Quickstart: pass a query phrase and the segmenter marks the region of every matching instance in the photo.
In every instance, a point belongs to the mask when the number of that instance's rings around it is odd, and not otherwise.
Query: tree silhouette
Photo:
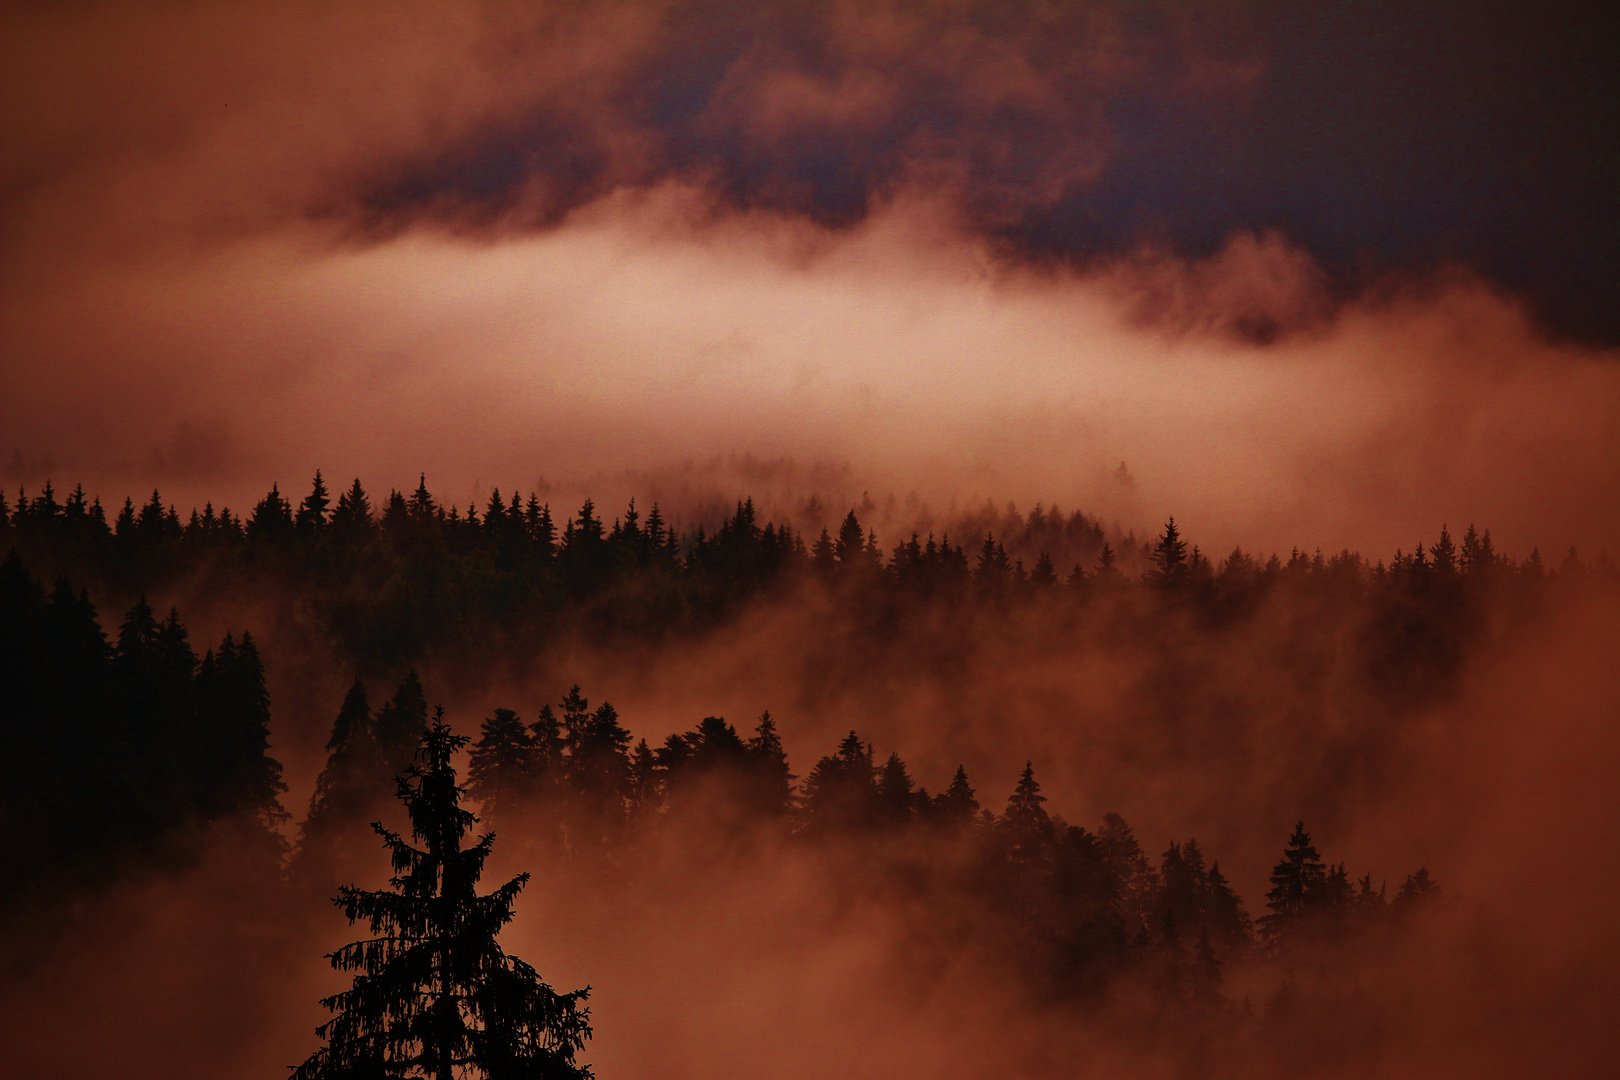
[[[752,782],[751,787],[756,811],[768,816],[779,817],[788,810],[792,797],[791,788],[794,777],[790,770],[785,750],[774,720],[767,710],[760,717],[753,736],[747,741],[747,751],[750,757]]]
[[[479,740],[471,752],[469,766],[469,789],[479,801],[485,817],[495,817],[515,808],[528,793],[533,775],[532,763],[534,740],[527,728],[511,709],[497,709],[483,723]]]
[[[804,803],[809,826],[813,829],[835,829],[869,825],[876,810],[876,770],[870,745],[862,742],[852,729],[833,755],[821,758],[806,778],[804,785]]]
[[[314,475],[311,493],[302,501],[295,517],[295,526],[300,532],[311,535],[319,533],[325,529],[328,524],[328,508],[330,504],[329,494],[319,468]]]
[[[1268,940],[1276,940],[1300,920],[1308,908],[1317,902],[1326,877],[1326,869],[1301,821],[1297,823],[1285,849],[1282,861],[1274,868],[1270,880],[1273,887],[1267,894],[1269,914],[1260,918],[1262,931]]]
[[[1162,587],[1169,587],[1179,583],[1188,573],[1186,546],[1172,516],[1167,521],[1164,532],[1153,547],[1151,556],[1155,568],[1144,577],[1148,583]]]
[[[951,782],[944,792],[934,798],[934,810],[942,820],[955,825],[964,825],[974,820],[980,809],[975,793],[967,778],[964,766],[959,765]]]
[[[1032,762],[1027,762],[1013,794],[1009,798],[1005,818],[1009,825],[1024,833],[1042,834],[1050,830],[1050,820],[1042,805],[1047,799],[1040,794],[1040,785],[1034,778]]]
[[[295,525],[292,507],[280,493],[277,484],[273,484],[269,493],[255,507],[247,526],[248,538],[268,543],[277,543],[293,532]],[[144,530],[147,511],[143,511],[141,524]],[[157,494],[154,490],[153,502],[157,504]]]
[[[877,773],[877,802],[879,813],[885,821],[896,824],[905,822],[911,815],[916,798],[913,781],[897,752],[892,752],[885,764]]]
[[[441,709],[423,738],[416,763],[398,778],[398,796],[408,809],[416,846],[378,824],[373,825],[391,852],[394,875],[389,889],[373,891],[344,886],[335,901],[352,923],[365,920],[373,937],[346,945],[328,956],[335,970],[356,972],[352,987],[321,1001],[335,1015],[316,1032],[327,1044],[292,1072],[293,1080],[332,1080],[339,1077],[506,1078],[589,1078],[590,1070],[573,1059],[591,1033],[588,1010],[580,1005],[590,989],[558,994],[525,962],[505,954],[496,941],[499,930],[512,919],[513,903],[529,877],[521,874],[486,896],[475,890],[492,846],[494,833],[486,833],[469,847],[462,842],[478,819],[459,804],[462,794],[450,757],[468,742],[444,724]]]
[[[1053,833],[1052,822],[1042,804],[1047,800],[1040,792],[1040,784],[1035,780],[1031,761],[1026,763],[1015,790],[1009,798],[1006,810],[1000,823],[1005,836],[1008,857],[1013,863],[1029,865],[1044,861]]]
[[[1393,910],[1398,914],[1404,915],[1431,905],[1439,900],[1442,894],[1440,886],[1434,880],[1426,868],[1422,868],[1409,875],[1401,887],[1393,903]]]

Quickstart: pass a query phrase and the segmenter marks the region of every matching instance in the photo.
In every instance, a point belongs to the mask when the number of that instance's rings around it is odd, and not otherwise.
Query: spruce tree
[[[1046,848],[1053,837],[1053,825],[1042,804],[1047,800],[1040,793],[1040,784],[1035,779],[1031,762],[1027,762],[1013,794],[1009,798],[1007,808],[1000,823],[1008,844],[1008,855],[1014,862],[1028,864],[1042,859]]]
[[[827,530],[823,528],[819,537],[813,546],[811,554],[813,564],[821,573],[830,573],[835,564],[835,545]]]
[[[413,843],[374,823],[391,854],[394,875],[387,890],[369,891],[344,886],[335,901],[352,923],[366,921],[371,936],[328,955],[334,969],[355,973],[352,987],[321,1001],[334,1016],[316,1031],[326,1044],[292,1072],[292,1080],[331,1080],[356,1077],[487,1078],[590,1078],[590,1070],[574,1059],[591,1032],[585,1000],[590,988],[558,994],[526,963],[505,953],[495,938],[513,916],[513,904],[529,877],[525,872],[485,896],[475,890],[495,838],[487,832],[468,847],[462,843],[478,819],[460,805],[462,793],[450,758],[469,740],[451,733],[440,712],[423,738],[415,763],[397,781],[398,795],[410,815]]]
[[[273,828],[288,818],[278,797],[287,790],[280,763],[268,755],[270,703],[265,684],[264,668],[251,635],[245,632],[239,645],[228,633],[217,650],[207,653],[196,677],[197,723],[194,752],[200,767],[197,779],[203,788],[201,808],[206,814],[249,813]]]
[[[1050,830],[1050,820],[1042,805],[1047,800],[1040,793],[1040,784],[1034,778],[1032,762],[1027,762],[1013,794],[1009,798],[1005,819],[1011,825],[1023,831],[1040,832]]]
[[[1186,546],[1172,516],[1167,521],[1164,532],[1153,547],[1151,556],[1155,568],[1146,575],[1147,583],[1161,587],[1170,587],[1180,582],[1188,573]]]
[[[810,829],[828,829],[869,826],[876,812],[876,773],[870,745],[861,741],[852,729],[833,755],[820,759],[804,782],[804,805]]]
[[[792,782],[795,778],[790,770],[784,746],[770,713],[766,711],[760,717],[753,736],[746,743],[751,767],[753,804],[755,811],[776,818],[787,812],[792,800]]]
[[[347,693],[333,725],[327,746],[328,760],[319,777],[306,819],[301,827],[300,847],[306,857],[318,849],[328,849],[337,844],[349,823],[364,819],[361,815],[370,809],[373,787],[383,770],[372,714],[363,682],[357,679]]]
[[[280,493],[277,484],[273,484],[269,493],[256,505],[247,525],[247,532],[250,539],[273,543],[281,540],[292,533],[295,527],[292,507]],[[142,525],[144,526],[145,512],[143,511]]]
[[[1230,952],[1243,950],[1252,943],[1253,935],[1252,920],[1241,899],[1231,887],[1216,861],[1212,863],[1205,877],[1205,886],[1208,899],[1209,923],[1220,936],[1223,948]]]
[[[417,673],[413,667],[399,686],[393,698],[378,711],[373,728],[378,753],[386,775],[394,775],[410,763],[413,753],[428,725],[427,706],[424,689]]]
[[[1005,583],[1011,577],[1011,566],[1007,555],[1002,545],[994,539],[993,534],[988,534],[981,548],[978,563],[974,573],[975,580],[984,588],[993,589]]]
[[[910,818],[915,800],[914,783],[897,752],[892,752],[885,764],[877,773],[877,796],[879,811],[884,820],[893,823],[900,823]]]
[[[639,816],[654,812],[660,808],[662,791],[656,754],[650,747],[644,737],[637,742],[630,756],[630,802],[633,814]]]
[[[839,565],[847,570],[861,563],[865,547],[865,533],[853,509],[851,509],[841,525],[839,533],[834,543],[834,557]]]
[[[964,766],[959,765],[950,783],[944,792],[934,798],[933,811],[948,824],[966,825],[975,819],[980,809],[980,805],[966,775]]]
[[[491,717],[484,720],[479,739],[471,753],[469,763],[469,790],[480,803],[486,818],[507,813],[523,802],[529,792],[534,772],[531,764],[534,742],[527,728],[511,709],[496,709]]]
[[[1392,905],[1392,910],[1399,915],[1406,915],[1416,910],[1420,910],[1437,902],[1442,895],[1440,887],[1425,867],[1409,875],[1398,892]]]
[[[1158,877],[1127,822],[1117,813],[1110,812],[1104,816],[1097,837],[1104,854],[1104,861],[1117,882],[1121,914],[1129,921],[1145,929],[1158,889]]]
[[[1262,932],[1268,940],[1275,942],[1299,921],[1309,907],[1318,901],[1327,872],[1301,820],[1289,839],[1282,861],[1274,868],[1270,880],[1273,887],[1267,894],[1269,914],[1260,918]]]
[[[295,518],[295,525],[299,532],[312,535],[322,532],[328,524],[328,508],[330,504],[329,494],[320,471],[317,469],[314,476],[311,493],[302,501]]]

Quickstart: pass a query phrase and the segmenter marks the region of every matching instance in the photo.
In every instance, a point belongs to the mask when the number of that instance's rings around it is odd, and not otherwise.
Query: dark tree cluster
[[[1349,552],[1258,559],[1239,549],[1214,562],[1170,520],[1152,544],[1114,546],[1085,516],[1040,509],[985,518],[997,530],[972,543],[912,536],[886,550],[854,510],[808,544],[790,527],[761,522],[751,501],[740,502],[717,530],[678,535],[655,505],[643,518],[634,503],[609,524],[589,501],[559,525],[538,498],[494,495],[481,510],[440,506],[423,483],[376,506],[357,480],[334,498],[320,475],[297,503],[273,489],[245,516],[207,506],[184,518],[156,494],[109,517],[80,487],[64,500],[50,487],[10,503],[0,493],[0,544],[7,545],[1,660],[12,688],[5,721],[14,748],[4,806],[26,852],[8,895],[39,876],[30,868],[75,868],[102,856],[157,852],[186,823],[256,817],[265,836],[281,815],[279,769],[267,753],[268,713],[261,662],[251,637],[227,638],[198,658],[177,615],[160,618],[141,597],[180,585],[225,599],[250,586],[320,614],[340,661],[361,672],[398,671],[421,661],[464,668],[532,654],[556,633],[699,636],[750,596],[797,604],[807,590],[831,601],[849,638],[806,641],[806,663],[832,663],[849,676],[898,662],[948,674],[964,636],[992,635],[1010,627],[1030,640],[1056,639],[1090,619],[1107,629],[1096,640],[1134,642],[1150,662],[1136,705],[1155,724],[1190,707],[1200,673],[1185,660],[1194,638],[1249,648],[1244,628],[1284,614],[1279,671],[1307,681],[1326,664],[1350,663],[1380,709],[1399,713],[1433,699],[1462,666],[1492,604],[1531,604],[1548,592],[1604,587],[1615,575],[1605,555],[1587,565],[1572,550],[1553,568],[1535,552],[1518,563],[1495,549],[1489,531],[1440,536],[1375,564]],[[713,809],[712,790],[815,833],[950,816],[963,799],[920,807],[898,761],[863,761],[855,738],[794,786],[772,723],[744,736],[715,719],[657,746],[634,745],[613,710],[573,695],[531,721],[497,713],[475,750],[471,785],[494,817],[520,806],[550,816],[534,833],[571,852],[603,848],[631,826],[683,802]],[[317,875],[351,860],[343,822],[389,816],[387,785],[408,763],[430,715],[420,682],[410,677],[389,700],[374,704],[357,683],[332,731],[328,764],[298,834],[302,865]],[[1185,899],[1149,906],[1129,877],[1121,887],[1132,901],[1127,937],[1161,934],[1166,910],[1193,940],[1224,881],[1194,845],[1166,857],[1188,863]],[[1017,552],[1046,542],[1059,552],[1096,549],[1093,562],[1061,573],[1044,547],[1029,567]],[[130,612],[110,642],[85,589],[70,586],[63,574]],[[1212,928],[1217,945],[1237,931]]]
[[[610,524],[591,500],[560,520],[533,494],[492,492],[484,507],[442,506],[422,482],[409,495],[395,490],[377,505],[357,479],[334,498],[318,471],[307,495],[295,503],[274,488],[245,515],[208,505],[184,517],[155,491],[141,506],[129,498],[112,517],[80,487],[62,501],[50,485],[11,504],[0,492],[0,545],[13,545],[49,575],[68,573],[102,595],[131,597],[197,578],[215,593],[257,583],[298,598],[317,612],[342,654],[362,671],[397,671],[438,652],[454,663],[501,649],[520,653],[566,631],[606,638],[703,632],[753,597],[813,585],[830,589],[857,621],[884,635],[930,608],[978,620],[987,609],[1083,612],[1100,604],[1132,604],[1146,613],[1192,614],[1209,631],[1240,624],[1278,595],[1312,608],[1306,620],[1360,626],[1363,664],[1394,696],[1418,697],[1462,655],[1486,598],[1532,596],[1549,578],[1569,582],[1616,576],[1606,554],[1587,566],[1572,549],[1553,569],[1535,551],[1519,562],[1494,549],[1490,533],[1470,526],[1459,543],[1444,526],[1438,538],[1374,563],[1352,552],[1256,556],[1239,548],[1217,560],[1189,542],[1173,518],[1151,544],[1106,534],[1094,519],[1050,509],[971,513],[958,524],[958,538],[911,535],[886,548],[852,509],[837,527],[809,540],[787,525],[760,521],[752,500],[740,501],[715,531],[677,532],[656,504],[644,515],[633,500]]]
[[[982,806],[963,766],[937,795],[916,784],[898,752],[882,758],[853,730],[797,783],[773,720],[766,712],[747,736],[721,717],[709,717],[655,747],[632,740],[611,704],[592,705],[577,686],[528,721],[508,709],[494,709],[470,745],[468,790],[489,821],[541,859],[587,859],[622,867],[665,828],[702,828],[708,843],[763,833],[856,861],[860,876],[904,882],[914,901],[932,905],[961,947],[997,948],[1047,993],[1084,995],[1125,974],[1150,978],[1157,989],[1184,1004],[1219,1002],[1223,965],[1237,958],[1348,938],[1438,894],[1426,870],[1410,876],[1392,905],[1366,876],[1354,887],[1341,866],[1324,868],[1301,830],[1291,840],[1258,927],[1221,870],[1195,839],[1170,843],[1155,864],[1119,814],[1107,814],[1094,832],[1049,814],[1032,764],[1026,765],[1000,814]],[[337,790],[356,746],[368,745],[367,723],[355,719],[366,692],[357,684],[339,712],[319,792]],[[304,829],[306,855],[344,833],[361,836],[366,812],[340,812],[320,793]],[[412,674],[393,698],[421,701],[421,686]]]
[[[1393,918],[1399,918],[1440,899],[1440,888],[1424,867],[1408,875],[1392,900],[1382,881],[1375,891],[1370,873],[1352,880],[1343,863],[1325,864],[1301,821],[1288,839],[1282,858],[1271,873],[1267,902],[1269,913],[1259,919],[1261,938],[1274,947],[1299,941],[1338,939],[1383,928]]]
[[[142,597],[129,609],[110,642],[87,595],[62,577],[47,592],[14,551],[0,566],[0,684],[6,688],[0,735],[7,752],[0,759],[0,818],[10,846],[9,873],[0,879],[0,906],[9,906],[52,884],[102,878],[107,864],[132,856],[147,860],[182,857],[167,841],[185,826],[215,821],[236,821],[273,860],[280,857],[282,768],[268,753],[270,715],[264,668],[251,635],[229,635],[199,658],[176,611],[160,617]]]

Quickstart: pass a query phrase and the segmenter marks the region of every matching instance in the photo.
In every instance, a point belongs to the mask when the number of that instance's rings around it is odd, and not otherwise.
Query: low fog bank
[[[651,743],[717,713],[744,727],[765,707],[779,719],[794,772],[802,774],[852,726],[884,753],[900,751],[918,781],[937,792],[962,761],[985,806],[999,810],[1025,758],[1032,758],[1053,812],[1094,829],[1103,811],[1124,813],[1150,855],[1193,835],[1219,860],[1254,915],[1264,913],[1265,877],[1296,817],[1304,817],[1324,858],[1391,884],[1420,864],[1441,880],[1445,904],[1392,948],[1321,955],[1290,967],[1259,960],[1229,963],[1226,992],[1253,1010],[1253,1025],[1210,1035],[1214,1075],[1601,1076],[1608,1071],[1602,1021],[1617,1005],[1609,972],[1620,959],[1620,941],[1608,917],[1620,807],[1606,768],[1620,749],[1620,681],[1608,660],[1620,649],[1620,600],[1598,587],[1553,594],[1536,614],[1485,634],[1443,699],[1379,716],[1330,658],[1288,653],[1284,611],[1222,641],[1170,632],[1163,649],[1110,640],[1106,618],[1054,641],[1048,619],[1007,620],[957,646],[943,679],[927,663],[863,665],[857,656],[804,653],[839,637],[814,626],[845,617],[829,606],[763,604],[724,634],[655,653],[572,646],[536,658],[527,677],[462,680],[425,668],[428,693],[468,735],[495,705],[532,713],[577,679]],[[965,946],[894,877],[763,833],[751,839],[673,824],[626,859],[559,861],[532,837],[503,830],[486,884],[524,868],[537,875],[503,941],[561,989],[591,984],[596,1036],[585,1055],[601,1075],[781,1077],[837,1071],[857,1076],[1184,1076],[1191,1030],[1155,1029],[1125,988],[1105,1006],[1045,1002],[982,941]],[[91,1076],[116,1066],[129,1076],[263,1076],[312,1050],[317,997],[340,985],[319,956],[352,936],[310,881],[290,891],[243,868],[239,847],[227,832],[187,871],[140,878],[8,935],[4,1041],[19,1071]],[[1170,715],[1141,703],[1177,678],[1222,700],[1184,700]],[[386,874],[383,850],[361,841],[355,877],[375,888]],[[329,725],[337,695],[316,716],[277,711],[277,746],[293,724]],[[299,810],[313,782],[297,780],[285,802]]]
[[[209,499],[245,510],[274,482],[299,492],[314,461],[338,484],[358,474],[374,493],[413,488],[420,471],[447,502],[481,502],[491,488],[536,490],[560,503],[664,498],[689,519],[749,494],[802,517],[816,498],[833,524],[846,506],[916,498],[928,511],[893,516],[902,530],[985,500],[1061,503],[1145,533],[1171,512],[1200,529],[1211,547],[1392,549],[1439,522],[1489,521],[1504,546],[1598,548],[1620,525],[1611,491],[1620,454],[1620,370],[1609,353],[1546,343],[1514,302],[1461,273],[1393,286],[1308,331],[1264,345],[1230,337],[1218,325],[1142,323],[1137,310],[1150,293],[1228,313],[1310,292],[1311,265],[1280,236],[1238,236],[1206,263],[1146,257],[1081,274],[1004,266],[926,202],[907,202],[838,234],[766,215],[695,217],[692,193],[675,188],[586,207],[556,232],[490,245],[415,232],[362,250],[328,249],[318,236],[240,241],[180,262],[105,266],[21,283],[0,311],[14,360],[0,377],[7,485],[82,482],[111,503],[158,488],[184,511]]]

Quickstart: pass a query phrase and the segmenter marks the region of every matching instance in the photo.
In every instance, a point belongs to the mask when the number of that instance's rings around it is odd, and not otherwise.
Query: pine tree
[[[536,721],[530,725],[531,737],[531,767],[538,782],[554,784],[560,780],[564,761],[563,754],[566,741],[561,723],[549,704],[541,707]]]
[[[1408,915],[1413,912],[1425,908],[1438,901],[1442,895],[1440,887],[1424,867],[1406,877],[1390,908],[1398,915]]]
[[[526,963],[505,953],[495,938],[513,916],[514,901],[529,879],[525,872],[485,896],[475,891],[495,837],[486,832],[469,847],[462,844],[478,818],[460,806],[462,793],[450,758],[469,740],[452,734],[439,711],[422,741],[417,761],[398,781],[398,795],[410,815],[414,844],[376,824],[392,858],[391,888],[372,892],[344,886],[335,900],[351,923],[366,921],[371,936],[328,955],[334,969],[356,973],[352,987],[321,1001],[334,1016],[316,1031],[326,1044],[292,1072],[292,1080],[332,1080],[355,1077],[490,1078],[590,1078],[590,1070],[574,1061],[591,1032],[588,1009],[582,1006],[590,988],[558,994]]]
[[[379,710],[373,727],[380,764],[387,775],[393,775],[407,766],[428,724],[427,706],[424,689],[417,672],[412,668],[401,683],[392,699]]]
[[[1205,877],[1205,887],[1208,909],[1208,923],[1220,937],[1224,949],[1230,953],[1246,949],[1253,943],[1253,922],[1242,901],[1220,869],[1217,861],[1212,863]]]
[[[1450,575],[1458,569],[1456,548],[1450,536],[1447,526],[1443,523],[1438,542],[1430,547],[1430,552],[1433,557],[1435,570],[1441,574]]]
[[[256,505],[247,527],[248,537],[258,541],[275,542],[292,533],[295,528],[291,506],[279,492],[278,485],[273,484],[270,492]]]
[[[549,509],[549,503],[540,504],[535,494],[531,492],[525,507],[524,521],[529,541],[533,546],[535,552],[542,562],[549,562],[555,554],[556,530]]]
[[[993,534],[988,534],[981,548],[978,562],[974,572],[974,578],[982,588],[993,590],[1002,586],[1011,576],[1011,566],[1007,555],[1002,545],[994,539]]]
[[[196,677],[197,718],[199,725],[195,749],[201,767],[197,779],[204,788],[202,811],[213,815],[238,812],[251,814],[268,826],[275,826],[289,818],[278,797],[287,790],[280,763],[268,755],[270,708],[264,669],[251,635],[245,632],[239,645],[228,633],[217,650],[206,655]]]
[[[125,503],[115,518],[114,529],[115,536],[122,541],[132,541],[136,533],[137,528],[135,511],[131,498],[126,496]]]
[[[1271,914],[1261,917],[1260,922],[1263,935],[1274,943],[1299,921],[1309,906],[1315,902],[1326,876],[1326,870],[1301,821],[1297,825],[1287,844],[1282,861],[1274,868],[1270,880],[1273,887],[1267,894],[1268,904]]]
[[[166,523],[167,513],[158,490],[154,488],[150,501],[141,509],[136,525],[139,535],[149,542],[154,542],[163,538],[166,531]]]
[[[892,752],[879,772],[877,779],[877,798],[881,814],[885,821],[899,824],[909,818],[913,809],[914,795],[914,783],[897,752]]]
[[[1164,531],[1153,548],[1151,557],[1155,568],[1146,575],[1148,583],[1162,587],[1170,587],[1180,582],[1188,572],[1185,541],[1181,538],[1172,515],[1167,521]]]
[[[960,765],[945,791],[934,799],[934,812],[947,823],[964,825],[974,820],[980,809],[980,805],[968,780],[964,766]]]
[[[420,525],[433,523],[439,520],[443,514],[426,487],[425,480],[425,472],[419,475],[419,485],[410,497],[407,506],[409,517]]]
[[[1117,813],[1110,812],[1104,816],[1097,835],[1107,865],[1118,884],[1121,912],[1127,919],[1145,928],[1157,889],[1157,876],[1128,823]]]
[[[657,756],[643,737],[638,740],[630,756],[630,802],[634,814],[638,816],[656,811],[660,806],[661,790]]]
[[[603,840],[623,820],[630,783],[628,752],[632,738],[619,722],[617,712],[611,704],[603,703],[594,712],[587,712],[588,704],[575,685],[563,703],[563,720],[567,753],[567,783],[577,811],[575,825],[581,832]]]
[[[373,510],[369,499],[357,476],[349,489],[340,496],[330,522],[333,532],[347,540],[358,540],[369,534],[374,527]]]
[[[834,544],[833,554],[836,561],[846,572],[863,562],[862,556],[865,548],[865,533],[860,524],[853,508],[841,524],[839,533]]]
[[[480,803],[484,816],[493,818],[514,808],[527,796],[532,778],[533,739],[527,728],[511,709],[496,709],[491,717],[483,721],[480,737],[469,757],[469,791]]]
[[[793,775],[790,771],[786,752],[773,718],[767,710],[762,714],[746,747],[751,767],[753,804],[757,811],[769,816],[778,817],[787,812],[791,805]]]
[[[1035,780],[1031,761],[1027,762],[1013,794],[1009,798],[1006,810],[1000,823],[1010,847],[1009,854],[1014,861],[1026,863],[1036,860],[1053,835],[1052,823],[1042,804],[1047,800],[1040,793],[1040,784]]]
[[[870,823],[876,812],[876,774],[870,745],[862,742],[852,729],[834,754],[820,759],[806,778],[804,784],[804,802],[810,825],[815,828],[859,827]]]
[[[346,827],[369,811],[374,787],[387,776],[376,741],[374,721],[363,682],[357,679],[347,693],[334,722],[326,748],[328,755],[327,762],[317,780],[316,789],[300,833],[300,853],[307,858],[317,849],[327,849],[340,839]]]
[[[811,556],[813,565],[822,573],[830,573],[836,564],[834,543],[827,530],[823,528],[819,537],[812,547]]]
[[[1027,762],[1013,794],[1010,796],[1004,817],[1009,824],[1022,831],[1038,832],[1050,830],[1050,820],[1042,804],[1047,800],[1040,793],[1040,784],[1034,778],[1032,762]]]
[[[316,470],[313,481],[311,493],[301,503],[295,518],[295,525],[299,532],[308,535],[315,535],[324,531],[328,523],[327,511],[330,504],[329,494],[320,471]]]

